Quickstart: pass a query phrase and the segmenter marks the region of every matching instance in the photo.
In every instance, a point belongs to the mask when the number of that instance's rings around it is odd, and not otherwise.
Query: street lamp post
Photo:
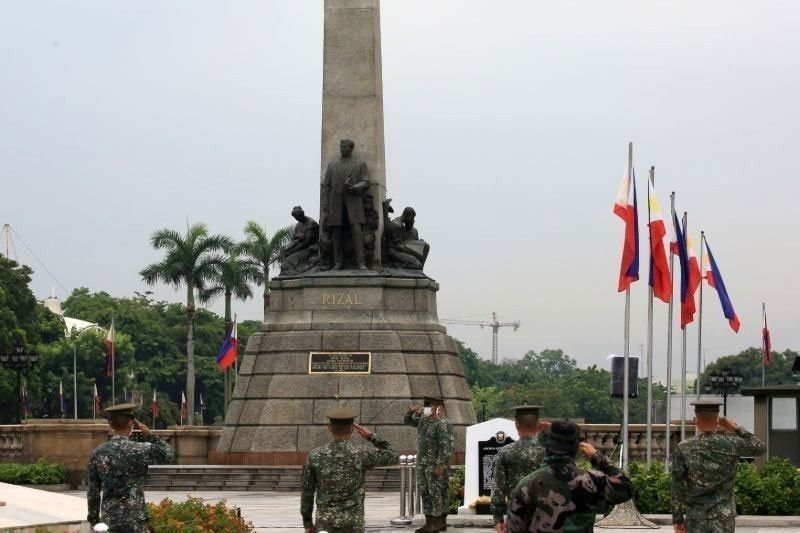
[[[723,369],[720,373],[708,375],[708,381],[704,384],[704,388],[707,393],[721,394],[723,397],[723,416],[727,416],[727,399],[728,395],[737,392],[743,380],[743,376],[736,374],[731,374],[727,369]]]
[[[78,332],[77,327],[73,325],[71,329],[71,338],[73,342],[73,395],[74,419],[77,420],[77,399],[78,395],[77,388],[77,342]]]
[[[9,354],[0,354],[0,363],[17,373],[17,388],[16,413],[17,423],[21,423],[21,375],[23,371],[35,364],[38,359],[38,355],[34,352],[27,353],[23,344],[19,343],[15,344],[13,352]]]

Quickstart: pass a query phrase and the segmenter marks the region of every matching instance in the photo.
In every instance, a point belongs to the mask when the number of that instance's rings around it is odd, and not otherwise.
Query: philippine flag
[[[22,401],[24,412],[26,419],[31,413],[30,399],[29,397],[26,383],[23,383],[22,396]]]
[[[114,373],[115,361],[115,332],[114,319],[112,318],[111,324],[105,342],[107,354],[105,365],[104,372],[107,377],[111,377]]]
[[[714,257],[706,239],[703,239],[707,253],[710,268],[706,273],[706,278],[710,286],[716,289],[720,300],[724,315],[729,321],[730,327],[737,333],[740,327],[740,322],[734,310],[726,288],[722,277]]]
[[[224,340],[220,349],[216,360],[222,371],[233,365],[238,355],[238,330],[237,323],[234,321],[233,327],[230,334]]]
[[[672,294],[672,286],[664,242],[666,234],[666,227],[660,209],[660,205],[656,195],[653,181],[651,177],[648,181],[648,203],[650,247],[650,261],[649,284],[653,289],[653,295],[666,303],[670,301]]]
[[[771,345],[771,338],[767,323],[767,317],[765,308],[765,304],[762,304],[762,351],[763,363],[766,365],[770,365],[772,360],[771,355],[772,348]]]
[[[153,398],[151,406],[151,412],[154,420],[158,418],[159,416],[159,407],[157,401],[157,396],[156,389],[154,389],[153,396]]]
[[[66,409],[66,404],[63,392],[63,381],[59,381],[59,393],[60,405],[62,417],[65,415]]]
[[[631,284],[639,279],[639,249],[638,216],[636,195],[635,172],[631,167],[623,177],[614,207],[613,212],[622,219],[625,224],[625,231],[618,285],[618,292],[625,291]]]
[[[696,311],[694,296],[696,290],[699,286],[700,282],[700,270],[695,256],[692,261],[693,252],[691,253],[684,233],[684,229],[678,220],[677,214],[673,214],[673,225],[675,229],[679,260],[681,272],[681,328],[683,329],[694,320],[694,315]]]

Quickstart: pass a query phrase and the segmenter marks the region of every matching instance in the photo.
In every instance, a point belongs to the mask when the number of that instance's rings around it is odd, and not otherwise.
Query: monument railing
[[[24,445],[25,439],[22,425],[10,425],[8,426],[0,426],[0,461],[8,462],[22,459],[24,451]]]

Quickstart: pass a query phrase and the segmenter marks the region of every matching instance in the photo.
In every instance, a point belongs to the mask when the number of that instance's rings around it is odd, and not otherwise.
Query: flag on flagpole
[[[93,386],[93,415],[95,418],[97,413],[102,413],[103,411],[101,398],[98,392],[96,382]]]
[[[115,332],[114,319],[112,318],[111,324],[105,342],[107,355],[104,370],[105,376],[110,377],[113,375],[115,362],[114,360],[115,356]]]
[[[705,276],[708,282],[709,286],[715,288],[718,294],[724,315],[729,321],[730,326],[734,332],[738,332],[740,325],[739,319],[734,310],[726,288],[723,279],[709,245],[707,239],[704,239],[705,248],[708,256],[709,266]]]
[[[206,410],[206,406],[203,399],[202,393],[200,393],[199,396],[199,407],[201,412],[205,411]]]
[[[767,317],[765,307],[762,303],[762,351],[763,363],[766,365],[770,365],[772,361],[771,353],[772,349],[771,344],[771,338],[767,323]]]
[[[26,419],[31,414],[30,401],[27,389],[27,385],[26,382],[23,382],[22,397],[22,401],[24,413]]]
[[[700,273],[696,258],[692,262],[691,257],[693,254],[690,250],[682,227],[677,217],[677,214],[673,214],[673,226],[675,230],[681,274],[681,328],[683,329],[694,320],[694,316],[696,309],[694,294],[699,286],[700,280]]]
[[[60,406],[62,417],[64,416],[66,411],[66,407],[65,398],[63,392],[63,381],[59,381],[59,392]]]
[[[184,391],[182,391],[181,396],[181,426],[183,423],[183,419],[187,419],[188,422],[188,415],[186,397]]]
[[[234,321],[231,332],[224,340],[220,349],[216,360],[222,371],[233,365],[238,355],[238,327],[236,321]]]
[[[625,291],[631,284],[639,279],[639,251],[638,214],[636,194],[635,173],[631,166],[623,177],[614,207],[613,212],[622,219],[625,224],[625,233],[618,285],[618,292]]]
[[[153,393],[153,398],[151,406],[151,412],[153,417],[153,421],[159,417],[159,407],[157,401],[157,393],[155,387]]]
[[[666,227],[661,212],[652,177],[648,181],[648,224],[650,240],[650,251],[649,284],[653,289],[653,295],[666,303],[670,301],[672,294],[672,287],[668,262],[664,242],[666,234]]]

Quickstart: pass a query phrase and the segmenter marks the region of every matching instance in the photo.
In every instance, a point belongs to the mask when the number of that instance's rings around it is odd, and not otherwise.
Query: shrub
[[[159,504],[148,503],[149,518],[148,525],[152,531],[160,533],[196,533],[213,532],[248,533],[256,531],[253,524],[242,519],[238,508],[228,508],[224,500],[214,504],[205,504],[202,499],[189,497],[186,501],[178,503],[172,501],[168,498],[163,499]]]
[[[61,464],[49,463],[41,459],[33,464],[5,463],[0,463],[0,482],[15,484],[62,484],[66,482],[67,478],[66,468]]]
[[[641,513],[662,514],[671,512],[671,476],[664,471],[664,463],[655,461],[649,467],[644,463],[631,462],[629,466],[628,474],[635,488],[634,498],[637,508]]]
[[[449,513],[453,514],[457,513],[458,508],[463,505],[464,497],[464,465],[453,466],[450,473],[448,493]]]

